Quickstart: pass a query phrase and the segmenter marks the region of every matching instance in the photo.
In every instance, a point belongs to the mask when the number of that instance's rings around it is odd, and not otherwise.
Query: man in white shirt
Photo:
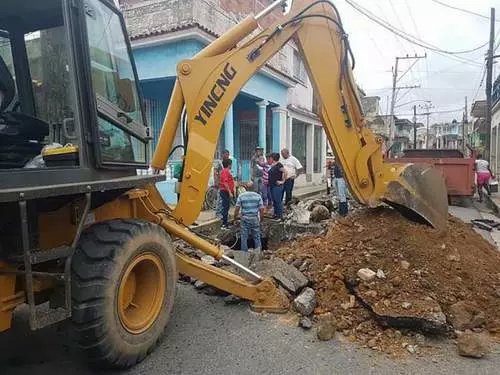
[[[280,161],[286,170],[288,177],[284,184],[285,204],[287,204],[291,202],[295,178],[303,172],[303,167],[297,158],[290,154],[289,149],[283,148],[281,152],[282,159]]]

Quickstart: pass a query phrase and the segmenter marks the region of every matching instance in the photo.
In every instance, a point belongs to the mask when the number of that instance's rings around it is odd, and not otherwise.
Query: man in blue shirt
[[[235,221],[241,213],[240,227],[241,231],[241,251],[248,251],[248,245],[247,243],[249,234],[253,238],[255,250],[261,250],[261,242],[260,221],[264,214],[264,207],[261,195],[256,192],[252,191],[252,182],[247,182],[244,186],[247,190],[238,196],[235,208],[234,215]]]

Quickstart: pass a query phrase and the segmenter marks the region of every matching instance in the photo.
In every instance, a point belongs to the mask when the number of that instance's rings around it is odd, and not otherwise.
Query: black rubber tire
[[[100,367],[113,368],[127,368],[141,361],[152,352],[161,340],[172,310],[176,289],[177,274],[175,256],[170,236],[159,226],[148,222],[133,220],[113,220],[95,224],[83,232],[72,260],[72,322],[74,339],[88,361]],[[153,252],[161,258],[166,274],[166,291],[163,305],[158,316],[150,328],[140,334],[132,334],[123,327],[118,316],[118,291],[121,278],[128,264],[137,256],[144,252]]]

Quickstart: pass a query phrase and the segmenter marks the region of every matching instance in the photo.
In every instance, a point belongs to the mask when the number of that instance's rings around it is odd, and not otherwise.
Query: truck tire
[[[83,232],[72,260],[72,325],[77,345],[90,362],[100,367],[117,368],[127,368],[143,360],[160,342],[171,313],[175,297],[177,276],[175,256],[170,237],[160,226],[148,222],[133,220],[113,220],[95,224]]]

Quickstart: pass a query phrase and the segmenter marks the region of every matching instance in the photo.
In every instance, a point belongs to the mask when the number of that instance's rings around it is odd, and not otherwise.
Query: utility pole
[[[419,105],[419,107],[425,109],[425,113],[421,113],[422,115],[426,115],[427,120],[426,123],[426,137],[425,148],[428,149],[429,149],[429,123],[430,109],[433,107],[430,101],[423,105]]]
[[[462,124],[462,148],[463,154],[465,157],[466,141],[466,133],[465,128],[468,124],[468,117],[467,113],[468,109],[467,104],[467,96],[465,96],[465,104],[463,117]]]
[[[492,92],[492,81],[493,59],[494,48],[495,32],[495,8],[491,8],[490,23],[490,32],[489,47],[487,55],[486,67],[487,71],[486,80],[486,125],[487,129],[485,147],[485,159],[488,160],[490,159],[490,150],[491,128],[491,108],[492,100],[491,96]]]
[[[413,114],[414,112],[413,121],[413,129],[414,143],[413,141],[414,147],[413,147],[416,151],[417,147],[417,126],[416,119],[417,121],[416,112],[416,105],[414,105],[413,108]]]
[[[407,86],[397,87],[398,77],[398,70],[399,60],[405,60],[426,58],[426,54],[422,56],[419,56],[415,54],[415,56],[411,56],[395,57],[395,65],[393,71],[392,92],[390,112],[390,118],[389,125],[390,123],[389,131],[388,150],[392,145],[395,133],[394,128],[395,124],[394,117],[394,112],[397,94],[398,91],[402,89],[411,89],[420,87],[419,85],[411,86]],[[405,71],[401,77],[406,73]]]

